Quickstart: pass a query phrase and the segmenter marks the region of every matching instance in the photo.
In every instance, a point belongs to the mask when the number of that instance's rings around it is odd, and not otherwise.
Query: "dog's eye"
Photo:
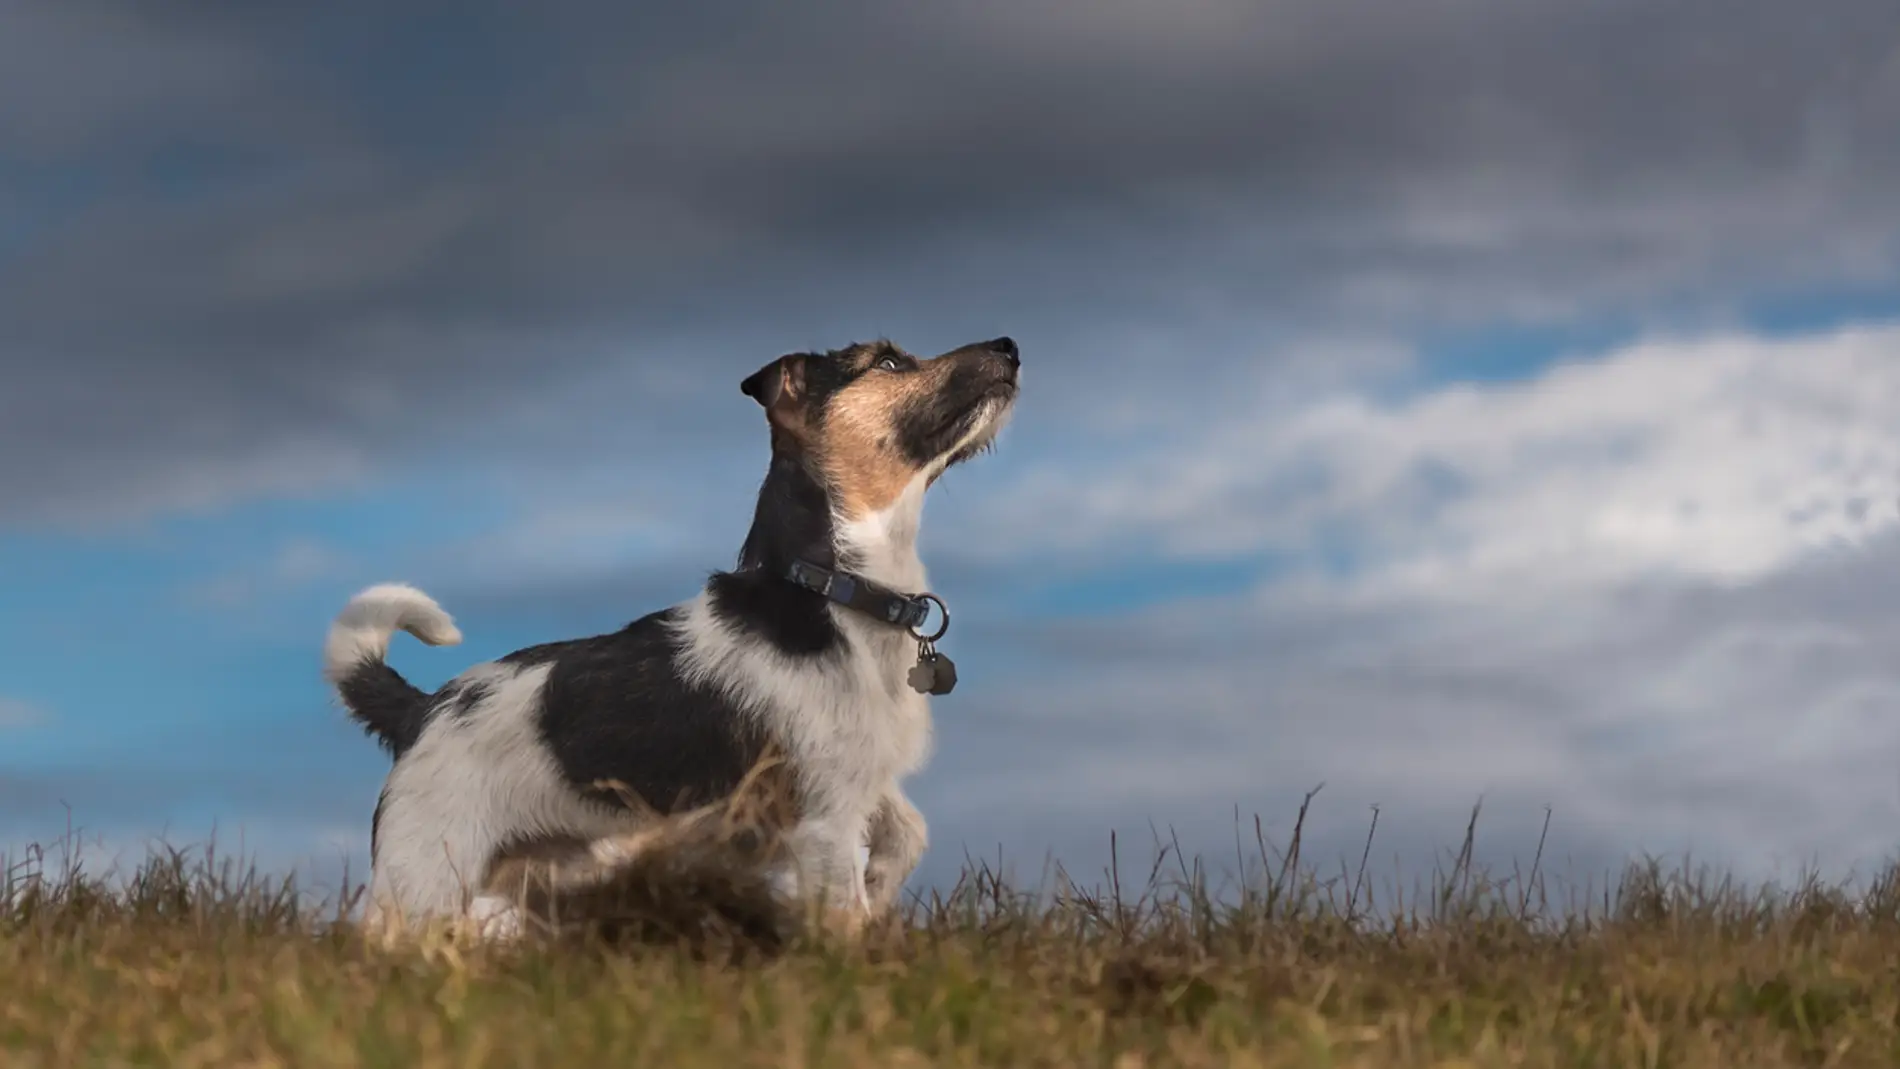
[[[881,370],[894,371],[900,370],[902,365],[897,357],[891,356],[884,356],[878,360],[874,366]]]

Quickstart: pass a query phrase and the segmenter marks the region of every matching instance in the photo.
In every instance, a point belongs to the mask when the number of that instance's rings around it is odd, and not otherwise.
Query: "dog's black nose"
[[[1012,338],[1005,336],[990,341],[986,344],[988,349],[1004,356],[1013,365],[1020,365],[1019,349],[1016,342]]]

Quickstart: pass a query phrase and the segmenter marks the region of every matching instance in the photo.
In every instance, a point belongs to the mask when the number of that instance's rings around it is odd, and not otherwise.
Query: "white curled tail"
[[[324,648],[324,676],[333,685],[340,684],[365,662],[381,663],[386,657],[390,638],[397,631],[406,631],[430,646],[450,646],[459,644],[463,637],[450,616],[431,597],[406,584],[392,583],[373,586],[354,596],[336,618],[329,631]]]

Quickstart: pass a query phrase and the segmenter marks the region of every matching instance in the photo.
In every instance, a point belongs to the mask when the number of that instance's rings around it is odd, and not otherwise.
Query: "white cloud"
[[[1080,549],[1112,539],[1148,538],[1168,554],[1190,557],[1304,551],[1342,542],[1356,557],[1355,587],[1429,594],[1486,585],[1604,583],[1651,575],[1749,581],[1820,550],[1857,545],[1900,520],[1900,327],[1889,324],[1779,340],[1736,335],[1643,343],[1599,358],[1572,361],[1525,383],[1450,386],[1397,402],[1344,391],[1300,406],[1214,422],[1181,446],[1081,480],[1046,462],[987,505],[980,522],[1009,526],[1015,547]]]

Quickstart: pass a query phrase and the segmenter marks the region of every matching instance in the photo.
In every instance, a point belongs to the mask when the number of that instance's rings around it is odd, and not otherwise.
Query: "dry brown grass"
[[[1357,874],[1323,882],[1298,861],[1295,838],[1287,857],[1259,842],[1263,865],[1243,891],[1222,897],[1168,852],[1144,885],[1030,898],[1010,892],[978,866],[953,894],[916,904],[909,917],[852,946],[795,939],[785,947],[667,943],[566,939],[503,952],[434,937],[395,947],[371,945],[331,907],[307,907],[291,882],[267,882],[206,852],[156,852],[132,878],[112,884],[30,858],[12,868],[0,910],[0,1062],[19,1069],[88,1066],[683,1066],[1675,1066],[1729,1069],[1804,1065],[1900,1066],[1900,884],[1891,873],[1855,890],[1818,884],[1756,890],[1652,865],[1634,866],[1618,885],[1557,904],[1539,871],[1495,882],[1470,869],[1468,848],[1415,900],[1374,894]]]

